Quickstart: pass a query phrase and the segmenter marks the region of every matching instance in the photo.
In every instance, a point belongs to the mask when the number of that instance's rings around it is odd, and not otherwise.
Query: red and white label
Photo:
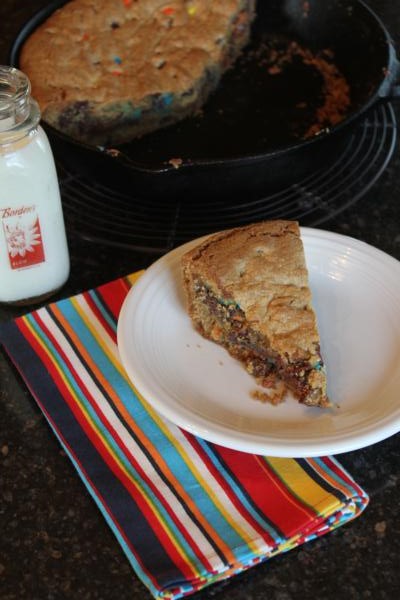
[[[45,261],[45,256],[39,218],[35,205],[23,206],[16,208],[7,207],[5,208],[0,208],[0,218],[2,225],[10,265],[13,270],[26,268]]]

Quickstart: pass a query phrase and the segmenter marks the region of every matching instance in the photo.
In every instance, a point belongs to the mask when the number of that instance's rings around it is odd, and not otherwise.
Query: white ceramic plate
[[[257,387],[253,378],[223,348],[202,338],[193,328],[186,310],[180,275],[180,256],[199,241],[191,242],[170,252],[151,266],[129,293],[123,306],[118,323],[118,342],[121,359],[130,379],[142,397],[167,419],[198,436],[221,445],[249,452],[274,456],[313,456],[342,453],[372,444],[400,431],[400,263],[379,250],[349,237],[315,229],[303,228],[302,233],[315,309],[318,317],[323,354],[327,366],[329,395],[336,407],[329,409],[310,408],[299,404],[289,395],[282,404],[275,406],[254,400],[250,393]]]

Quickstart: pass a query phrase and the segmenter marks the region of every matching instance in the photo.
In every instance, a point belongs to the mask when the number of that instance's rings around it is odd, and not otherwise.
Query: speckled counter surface
[[[136,577],[114,537],[16,372],[0,351],[0,600],[48,600],[74,599],[129,600],[151,597]],[[276,558],[233,579],[198,593],[195,598],[229,598],[233,600],[287,600],[309,598],[329,600],[394,599],[400,596],[400,434],[368,448],[342,455],[338,458],[370,495],[370,505],[360,518],[323,538]],[[400,148],[396,147],[394,156],[382,177],[356,205],[323,225],[325,229],[347,234],[367,242],[400,259]],[[72,294],[147,265],[149,259],[129,251],[123,256],[108,248],[99,248],[81,240],[69,231],[72,266],[71,278],[61,295]],[[42,0],[2,0],[0,4],[0,53],[5,63],[10,42],[26,18],[46,2]],[[370,4],[380,15],[400,48],[400,3],[392,0],[371,0]],[[16,316],[23,310],[1,307],[0,321]],[[400,106],[395,109],[399,123]]]

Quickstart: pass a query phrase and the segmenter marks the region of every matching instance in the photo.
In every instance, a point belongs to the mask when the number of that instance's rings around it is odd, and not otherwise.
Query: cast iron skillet
[[[55,155],[74,168],[96,177],[106,184],[125,188],[130,185],[134,197],[162,194],[166,197],[190,199],[208,196],[237,198],[241,193],[256,194],[276,189],[290,181],[296,181],[312,172],[341,149],[359,120],[366,117],[371,107],[399,95],[399,65],[390,36],[381,21],[362,0],[259,0],[250,44],[236,64],[224,77],[218,89],[207,103],[202,114],[117,148],[98,148],[76,142],[45,124]],[[315,118],[315,111],[323,101],[322,80],[315,69],[300,62],[282,70],[278,75],[270,76],[261,58],[265,42],[283,46],[294,40],[315,54],[326,49],[333,52],[334,63],[344,75],[351,89],[351,105],[342,122],[307,140],[302,136]],[[11,64],[18,67],[19,53],[24,42],[31,32],[65,1],[55,0],[31,18],[18,35],[11,50]],[[176,158],[182,159],[179,169],[168,161]]]

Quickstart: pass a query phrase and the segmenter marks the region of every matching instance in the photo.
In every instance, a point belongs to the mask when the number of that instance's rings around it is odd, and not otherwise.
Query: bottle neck
[[[26,75],[17,69],[7,66],[0,66],[0,143],[6,143],[10,141],[18,139],[29,133],[32,129],[36,127],[40,119],[40,110],[35,100],[31,96],[31,88],[29,80]]]

